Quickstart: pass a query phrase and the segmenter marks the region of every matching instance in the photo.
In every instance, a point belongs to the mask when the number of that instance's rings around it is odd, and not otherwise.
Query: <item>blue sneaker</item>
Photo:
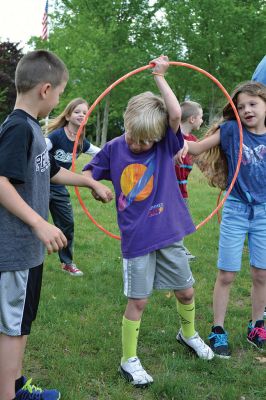
[[[228,335],[226,331],[220,326],[212,326],[212,331],[208,337],[208,338],[210,342],[210,346],[213,351],[215,355],[221,358],[230,358],[231,356],[231,352],[229,348],[228,341]]]
[[[32,379],[27,380],[25,377],[21,377],[23,378],[23,387],[16,392],[16,395],[15,400],[59,400],[60,398],[60,392],[56,390],[52,389],[51,390],[43,389],[42,389],[31,384]]]

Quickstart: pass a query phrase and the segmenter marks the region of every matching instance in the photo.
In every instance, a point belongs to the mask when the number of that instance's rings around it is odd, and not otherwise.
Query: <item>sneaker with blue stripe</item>
[[[210,346],[213,351],[215,355],[221,358],[230,358],[231,356],[231,352],[229,348],[228,339],[228,333],[220,326],[213,326],[211,332],[208,337],[210,344]]]
[[[47,389],[42,389],[32,384],[32,379],[27,380],[24,376],[23,378],[22,376],[23,384],[22,388],[17,391],[16,394],[15,400],[59,400],[60,398],[60,392],[54,389],[49,390]]]

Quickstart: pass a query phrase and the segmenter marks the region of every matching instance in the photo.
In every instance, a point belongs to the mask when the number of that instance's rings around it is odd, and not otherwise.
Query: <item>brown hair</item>
[[[227,188],[228,167],[226,157],[222,150],[220,144],[203,153],[196,158],[196,162],[199,167],[208,180],[209,184],[212,186],[218,187],[223,190]],[[247,81],[239,84],[233,91],[231,97],[234,104],[237,108],[237,101],[239,93],[245,93],[251,96],[258,96],[266,102],[266,86],[258,82],[252,81]],[[220,124],[226,121],[236,119],[234,112],[230,103],[225,105],[222,114],[222,118],[218,122],[214,123],[206,133],[205,137],[212,135],[219,129]],[[266,125],[266,118],[265,123]]]
[[[18,93],[25,93],[32,89],[40,83],[44,83],[49,82],[53,87],[57,87],[64,81],[68,81],[68,71],[65,65],[62,60],[53,53],[49,51],[45,50],[37,50],[28,53],[21,58],[17,65],[15,75],[15,81],[16,89]]]

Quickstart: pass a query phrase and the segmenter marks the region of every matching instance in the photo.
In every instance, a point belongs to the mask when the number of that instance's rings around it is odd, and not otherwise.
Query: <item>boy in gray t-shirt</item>
[[[1,223],[0,238],[1,253],[0,258],[0,400],[31,399],[56,400],[61,397],[58,390],[42,390],[32,385],[21,373],[25,345],[38,309],[42,277],[43,262],[46,248],[49,254],[56,252],[67,244],[66,238],[58,228],[47,222],[48,212],[50,179],[54,183],[91,188],[95,196],[105,203],[112,199],[112,193],[109,188],[87,177],[59,167],[52,158],[50,159],[45,140],[38,122],[37,118],[46,116],[59,103],[59,97],[63,92],[68,79],[68,72],[63,62],[53,53],[43,50],[38,50],[29,53],[22,57],[17,66],[15,78],[17,97],[14,110],[0,128],[0,219]]]

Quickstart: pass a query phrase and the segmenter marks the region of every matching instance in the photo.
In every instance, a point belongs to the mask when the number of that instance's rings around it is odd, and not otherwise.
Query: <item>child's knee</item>
[[[266,285],[266,270],[257,268],[252,268],[252,280],[254,284],[265,285]]]
[[[190,304],[192,301],[194,297],[194,291],[193,287],[178,291],[175,291],[175,295],[179,302],[186,304]]]
[[[224,286],[229,285],[234,281],[236,274],[235,272],[219,270],[216,281],[216,284],[220,284]]]
[[[132,308],[135,308],[136,311],[141,312],[144,310],[146,305],[148,301],[148,299],[129,299],[128,304],[129,302]]]

